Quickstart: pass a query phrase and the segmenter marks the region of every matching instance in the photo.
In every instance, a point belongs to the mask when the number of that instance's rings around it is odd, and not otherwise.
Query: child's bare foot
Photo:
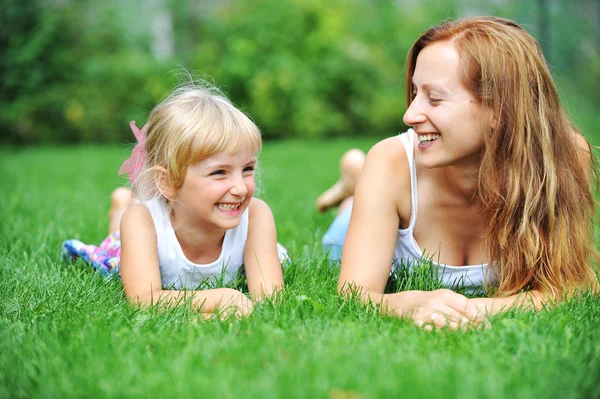
[[[346,198],[353,196],[357,180],[365,160],[365,153],[358,149],[350,149],[340,158],[340,179],[330,188],[320,195],[316,201],[316,207],[319,212],[323,212],[332,207],[339,205]]]
[[[135,202],[135,199],[133,198],[131,189],[124,187],[119,187],[112,192],[111,197],[111,207],[108,214],[109,218],[109,234],[119,230],[120,225],[120,221],[125,211],[131,204]]]

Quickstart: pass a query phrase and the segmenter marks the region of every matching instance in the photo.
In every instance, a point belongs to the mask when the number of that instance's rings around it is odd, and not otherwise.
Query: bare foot
[[[112,192],[111,197],[111,207],[108,213],[109,219],[109,234],[119,230],[120,224],[121,219],[125,211],[132,203],[137,202],[133,197],[131,189],[124,187],[119,187]]]
[[[340,179],[334,185],[319,196],[316,201],[316,207],[319,212],[323,212],[330,208],[338,205],[347,198],[353,196],[357,180],[365,160],[365,153],[358,149],[351,149],[342,155],[340,162]]]

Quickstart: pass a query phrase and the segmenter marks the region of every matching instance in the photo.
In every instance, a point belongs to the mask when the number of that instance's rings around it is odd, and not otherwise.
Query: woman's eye
[[[437,104],[441,102],[441,99],[437,98],[435,98],[429,97],[428,100],[431,104]]]

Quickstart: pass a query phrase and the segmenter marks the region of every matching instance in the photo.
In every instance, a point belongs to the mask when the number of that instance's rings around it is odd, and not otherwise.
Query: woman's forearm
[[[406,291],[387,294],[375,292],[360,287],[354,286],[352,288],[339,291],[347,297],[357,296],[363,304],[370,304],[378,307],[379,311],[383,314],[390,315],[401,318],[406,311],[406,309],[411,307],[411,296],[412,291]]]
[[[476,303],[476,304],[484,306],[488,315],[493,315],[517,308],[525,310],[534,310],[543,308],[551,300],[548,296],[541,293],[540,291],[533,290],[506,297],[494,298],[474,298],[470,300]]]

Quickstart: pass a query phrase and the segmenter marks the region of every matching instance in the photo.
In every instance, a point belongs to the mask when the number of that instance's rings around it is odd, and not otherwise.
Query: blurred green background
[[[445,19],[483,14],[503,16],[521,23],[540,40],[569,109],[589,138],[600,119],[594,115],[600,97],[600,0],[237,0],[103,0],[0,0],[0,145],[25,145],[55,143],[107,142],[131,141],[130,120],[143,124],[150,110],[181,78],[184,71],[209,75],[234,103],[253,117],[267,139],[300,138],[329,138],[345,136],[388,136],[403,130],[402,115],[405,109],[403,86],[404,63],[408,49],[421,32]]]

